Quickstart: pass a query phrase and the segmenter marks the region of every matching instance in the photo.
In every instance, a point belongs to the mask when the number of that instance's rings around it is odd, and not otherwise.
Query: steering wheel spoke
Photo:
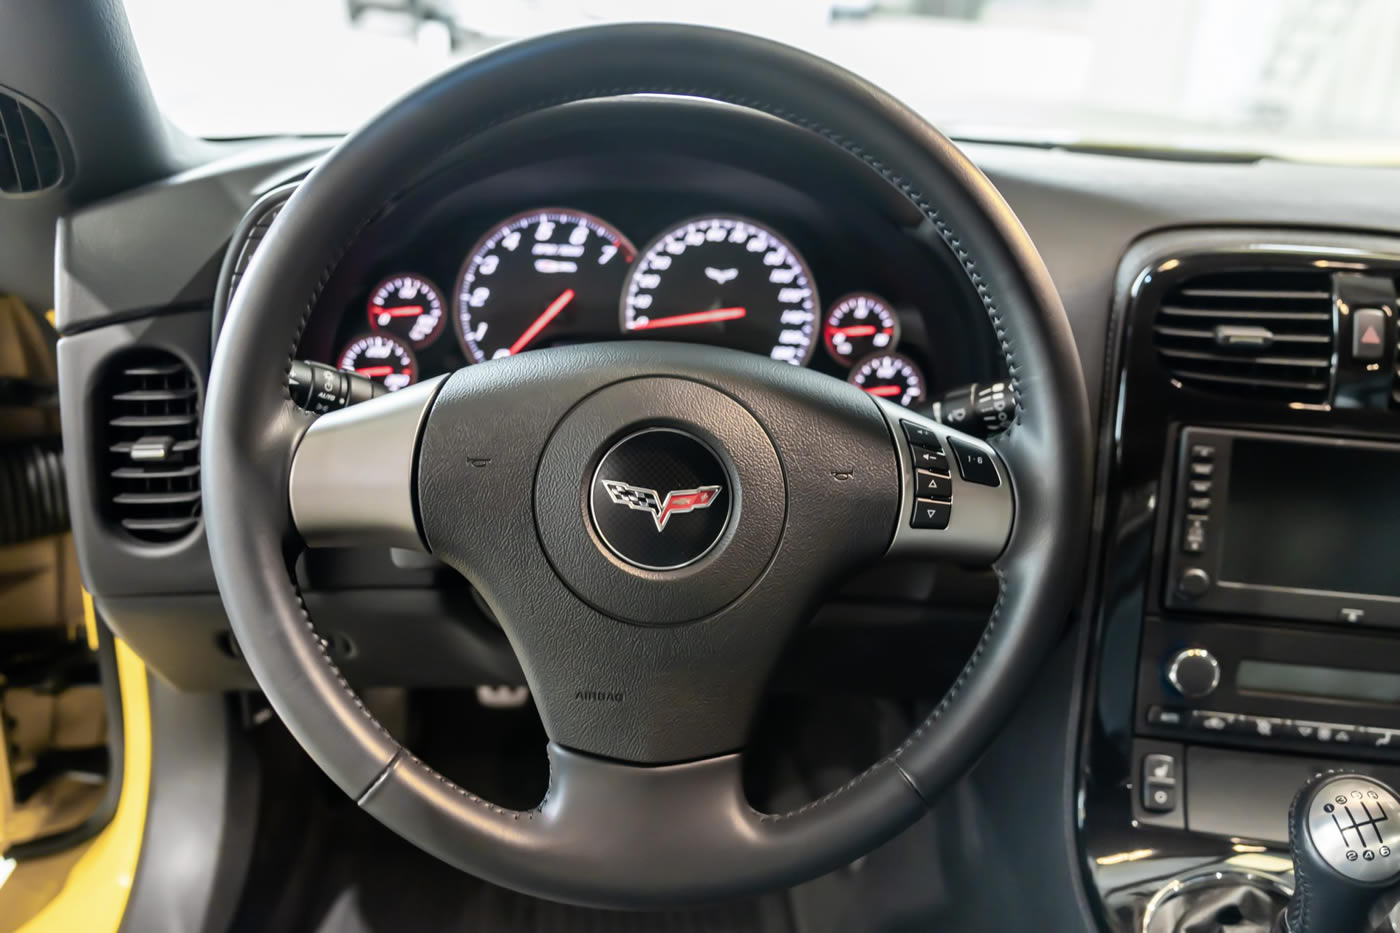
[[[901,488],[899,518],[889,552],[891,556],[919,556],[971,566],[988,566],[1004,552],[1012,532],[1015,500],[1011,474],[1002,458],[990,444],[880,398],[880,408],[890,426],[900,464]]]
[[[293,453],[288,489],[290,513],[297,532],[309,546],[385,545],[416,550],[426,549],[420,532],[414,488],[419,440],[433,401],[446,378],[442,376],[317,418],[303,434]]]

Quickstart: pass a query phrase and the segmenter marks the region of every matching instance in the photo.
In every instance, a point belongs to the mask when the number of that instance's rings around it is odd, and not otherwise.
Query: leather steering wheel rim
[[[205,522],[220,591],[241,650],[275,710],[318,765],[362,807],[406,839],[466,871],[530,894],[599,906],[642,907],[729,896],[797,883],[844,864],[906,828],[976,759],[1010,715],[1064,625],[1081,580],[1088,537],[1091,467],[1087,397],[1067,318],[1036,250],[995,188],[950,141],[885,93],[828,62],[774,42],[724,31],[669,24],[591,27],[520,42],[472,59],[407,95],[333,149],[290,199],[252,262],[233,301],[212,370],[203,423]],[[739,790],[737,753],[641,767],[551,744],[551,789],[537,810],[511,811],[492,805],[432,771],[405,749],[375,720],[331,660],[308,615],[288,566],[300,542],[287,495],[297,448],[314,419],[290,403],[285,380],[304,325],[330,273],[356,237],[394,200],[463,144],[499,126],[573,102],[634,94],[685,95],[756,110],[817,135],[884,179],[921,211],[928,241],[951,252],[978,294],[999,340],[1018,410],[1014,424],[994,441],[1014,492],[1015,518],[995,567],[1001,589],[987,628],[959,677],[935,709],[899,748],[840,789],[789,814],[756,814]],[[724,386],[751,379],[744,360],[706,369],[694,351],[657,351],[670,372]],[[473,385],[461,373],[421,394],[434,416]],[[806,372],[790,379],[792,392],[827,392]],[[645,363],[601,356],[639,379]],[[265,352],[269,342],[289,348],[279,367]],[[425,510],[432,476],[415,471]],[[847,419],[872,419],[868,411],[850,409]]]

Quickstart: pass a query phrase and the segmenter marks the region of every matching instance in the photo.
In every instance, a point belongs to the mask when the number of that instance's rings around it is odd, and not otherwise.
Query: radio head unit
[[[1291,619],[1400,626],[1400,445],[1355,440],[1190,427],[1180,432],[1164,603],[1168,608]]]

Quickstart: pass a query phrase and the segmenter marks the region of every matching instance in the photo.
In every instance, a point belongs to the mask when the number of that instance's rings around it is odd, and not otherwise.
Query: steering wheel
[[[829,63],[780,44],[723,31],[665,24],[594,27],[527,40],[473,59],[412,92],[334,148],[288,201],[246,273],[228,316],[211,374],[204,415],[204,517],[219,589],[240,648],[273,707],[316,763],[366,811],[409,841],[465,871],[531,894],[602,907],[664,906],[792,885],[844,864],[909,826],[977,757],[1008,718],[1065,621],[1082,572],[1089,514],[1090,438],[1085,390],[1067,319],[1036,250],[990,182],[944,137],[883,92]],[[950,250],[982,301],[1004,356],[1017,417],[990,446],[822,374],[736,351],[674,343],[622,342],[548,349],[478,365],[315,419],[292,404],[285,384],[293,352],[320,290],[351,242],[408,188],[513,122],[579,101],[639,94],[706,98],[789,122],[862,164],[919,209],[931,247]],[[427,551],[472,581],[497,617],[521,664],[551,743],[549,791],[533,811],[493,805],[431,770],[377,723],[325,651],[288,569],[301,545],[388,545]],[[741,752],[769,670],[835,579],[892,552],[994,567],[1001,589],[986,630],[951,689],[901,746],[844,787],[791,813],[756,813],[741,791]],[[931,492],[920,465],[949,477]],[[268,359],[268,343],[288,348],[285,360]]]

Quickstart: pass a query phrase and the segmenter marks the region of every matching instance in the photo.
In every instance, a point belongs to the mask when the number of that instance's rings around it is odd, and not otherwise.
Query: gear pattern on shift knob
[[[1344,877],[1368,884],[1382,883],[1400,877],[1400,801],[1387,786],[1360,776],[1348,775],[1320,784],[1314,791],[1308,804],[1307,827],[1310,840],[1316,852],[1327,864]]]

